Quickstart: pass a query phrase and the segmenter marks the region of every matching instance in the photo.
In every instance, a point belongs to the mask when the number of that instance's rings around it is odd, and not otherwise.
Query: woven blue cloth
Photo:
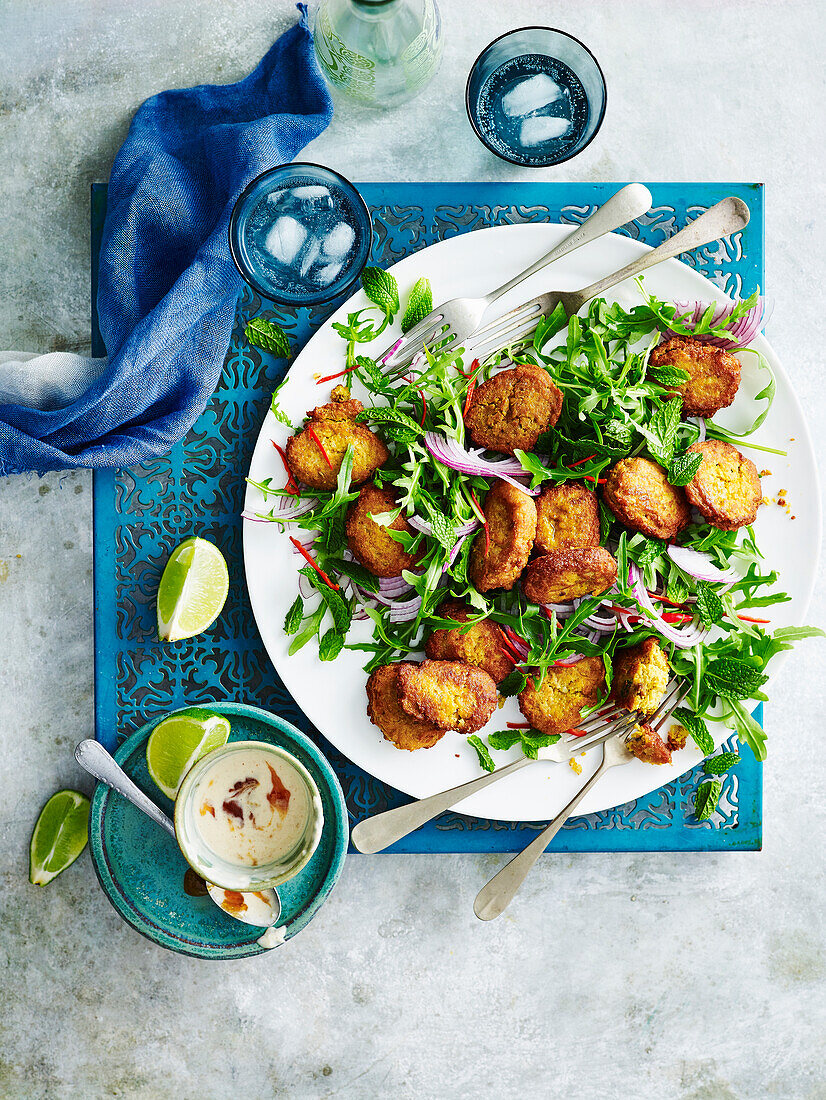
[[[300,21],[277,40],[252,74],[238,84],[167,91],[140,106],[112,169],[100,261],[98,313],[109,362],[77,358],[62,394],[40,389],[25,403],[7,403],[21,379],[38,377],[24,362],[6,373],[0,360],[0,410],[0,473],[78,467],[121,467],[164,453],[189,430],[217,385],[230,338],[241,279],[228,253],[227,228],[234,201],[248,182],[265,169],[290,160],[328,125],[332,115],[332,103],[315,61],[305,5],[299,4]]]

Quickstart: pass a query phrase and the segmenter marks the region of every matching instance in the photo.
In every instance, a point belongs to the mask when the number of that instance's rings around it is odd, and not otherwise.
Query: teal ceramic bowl
[[[97,785],[91,804],[89,841],[93,864],[101,886],[115,909],[133,928],[157,944],[181,954],[210,959],[241,959],[266,952],[256,941],[263,930],[238,922],[221,911],[208,897],[191,897],[184,891],[184,875],[189,868],[173,838],[124,799],[103,784]],[[231,724],[230,741],[257,740],[285,748],[307,768],[319,788],[325,821],[320,842],[308,864],[292,879],[278,888],[283,910],[279,922],[287,942],[310,922],[328,896],[343,869],[349,835],[347,810],[339,782],[330,764],[309,738],[285,720],[256,707],[230,702],[209,705],[209,709],[227,716]],[[117,750],[114,757],[135,782],[171,816],[172,804],[155,786],[146,769],[145,744],[153,728],[167,715],[163,713],[130,736]]]

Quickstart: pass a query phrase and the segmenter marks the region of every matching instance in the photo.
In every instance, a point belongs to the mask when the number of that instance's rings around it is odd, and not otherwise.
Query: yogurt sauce
[[[306,784],[299,772],[284,759],[256,749],[245,749],[241,752],[220,756],[200,777],[192,794],[193,823],[203,843],[218,857],[240,867],[268,866],[292,854],[305,836],[312,807]]]

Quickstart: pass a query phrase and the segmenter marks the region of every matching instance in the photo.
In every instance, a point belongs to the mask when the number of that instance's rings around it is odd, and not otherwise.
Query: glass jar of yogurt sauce
[[[175,829],[179,847],[190,866],[207,881],[230,891],[253,891],[280,885],[297,874],[308,863],[319,842],[323,825],[323,811],[317,784],[300,761],[282,748],[261,741],[232,742],[210,753],[195,763],[183,780],[175,804]]]

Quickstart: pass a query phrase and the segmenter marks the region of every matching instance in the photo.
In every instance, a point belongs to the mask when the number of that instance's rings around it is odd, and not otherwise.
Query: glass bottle
[[[314,27],[315,52],[322,71],[333,87],[352,99],[373,107],[391,107],[411,99],[433,78],[441,60],[443,41],[441,19],[435,0],[321,0]]]

